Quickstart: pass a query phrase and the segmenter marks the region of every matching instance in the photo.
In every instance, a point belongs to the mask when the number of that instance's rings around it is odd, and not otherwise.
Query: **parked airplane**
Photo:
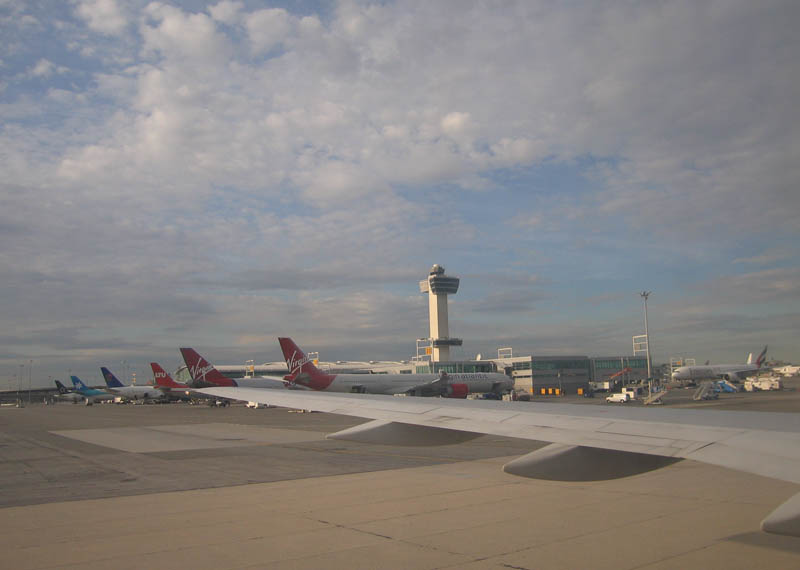
[[[193,392],[187,384],[176,382],[157,362],[150,363],[156,385],[168,398],[186,400],[191,398]],[[205,395],[198,394],[198,397],[205,397]]]
[[[605,480],[638,474],[663,467],[682,459],[689,459],[800,484],[800,414],[676,409],[612,408],[585,405],[474,400],[458,401],[447,399],[396,398],[388,396],[219,387],[199,390],[204,393],[230,399],[354,416],[374,420],[327,436],[334,439],[397,445],[436,445],[456,443],[487,434],[544,441],[552,444],[505,464],[503,470],[516,475],[550,480],[577,481]],[[800,537],[800,496],[798,492],[761,522],[763,531]]]
[[[138,386],[132,385],[125,386],[107,367],[101,367],[101,371],[108,389],[115,394],[129,400],[137,401],[160,400],[164,400],[164,393],[155,386],[149,385]]]
[[[743,381],[746,376],[760,369],[766,360],[767,347],[766,345],[754,364],[752,360],[752,352],[749,356],[746,363],[735,365],[727,364],[704,366],[697,365],[687,366],[682,366],[675,369],[672,374],[673,380],[694,380],[699,379],[722,378],[728,381]]]
[[[87,387],[78,377],[73,375],[71,376],[71,380],[75,388],[75,391],[83,397],[86,405],[91,405],[98,401],[112,400],[116,397],[114,394],[101,390]]]
[[[70,402],[74,404],[83,401],[84,397],[74,391],[68,389],[58,380],[54,380],[58,391],[56,398],[61,401],[66,401]]]
[[[513,388],[513,380],[504,374],[496,373],[389,374],[330,374],[320,371],[291,338],[279,338],[279,342],[290,373],[283,378],[292,385],[319,391],[385,394],[403,394],[421,396],[441,396],[457,398],[465,398],[470,393],[482,393],[493,392],[498,394],[509,391]]]
[[[192,348],[179,348],[183,357],[195,387],[222,386],[234,386],[265,389],[286,389],[286,382],[280,378],[268,377],[244,378],[231,379],[223,375]]]

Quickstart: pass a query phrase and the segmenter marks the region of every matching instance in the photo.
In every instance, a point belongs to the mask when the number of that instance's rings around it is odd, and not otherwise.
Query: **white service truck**
[[[615,393],[606,397],[606,403],[625,403],[630,401],[630,395],[627,393]]]

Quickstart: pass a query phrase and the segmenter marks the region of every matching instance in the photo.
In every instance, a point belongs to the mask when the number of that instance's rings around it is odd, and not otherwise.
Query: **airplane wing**
[[[577,480],[606,479],[638,473],[663,466],[674,460],[689,459],[800,484],[800,414],[753,412],[605,407],[594,405],[463,400],[231,388],[207,388],[198,391],[220,397],[365,418],[375,420],[328,437],[366,442],[416,445],[450,443],[483,434],[491,434],[554,443],[509,463],[503,469],[514,474],[550,479]],[[800,497],[799,493],[761,522],[763,530],[800,537]]]
[[[430,380],[421,382],[413,386],[407,386],[399,387],[395,390],[391,392],[385,392],[382,394],[388,394],[400,396],[403,395],[412,395],[434,396],[447,395],[450,382],[448,375],[444,373],[436,376],[432,376]]]

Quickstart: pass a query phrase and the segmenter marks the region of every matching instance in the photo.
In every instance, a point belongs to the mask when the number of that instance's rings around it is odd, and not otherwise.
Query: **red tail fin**
[[[279,341],[289,372],[289,378],[291,382],[316,390],[326,390],[336,376],[327,374],[319,370],[300,348],[296,345],[292,339],[287,337],[279,337]]]
[[[183,357],[193,381],[200,384],[211,384],[217,386],[237,386],[234,380],[224,376],[193,349],[191,348],[180,348]]]
[[[150,363],[152,370],[155,384],[160,387],[165,388],[170,388],[185,389],[189,387],[185,384],[182,384],[175,381],[173,379],[158,363],[153,362]]]

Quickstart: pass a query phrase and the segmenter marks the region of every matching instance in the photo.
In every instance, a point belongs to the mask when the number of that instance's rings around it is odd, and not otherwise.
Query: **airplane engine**
[[[447,398],[458,398],[465,399],[469,393],[469,388],[467,384],[459,383],[461,384],[449,384],[447,388]]]
[[[738,374],[731,372],[732,373],[727,373],[723,375],[723,378],[729,382],[740,382],[740,378],[739,378]]]

